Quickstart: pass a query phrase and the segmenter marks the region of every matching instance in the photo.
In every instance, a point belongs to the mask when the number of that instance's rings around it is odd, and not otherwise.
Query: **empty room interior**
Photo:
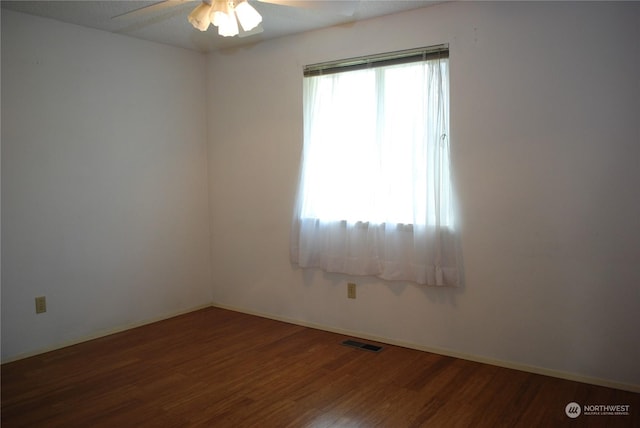
[[[186,19],[198,1],[112,24],[110,13],[124,13],[154,2],[55,2],[1,2],[1,332],[3,424],[10,425],[36,404],[23,385],[42,385],[64,358],[98,358],[94,343],[111,344],[125,366],[137,358],[123,349],[162,339],[144,328],[156,329],[211,345],[210,362],[199,352],[195,360],[209,366],[222,356],[246,364],[247,373],[262,365],[276,378],[306,360],[278,368],[276,361],[297,357],[328,358],[321,371],[337,385],[363,372],[365,364],[411,351],[411,360],[443,358],[461,373],[483,366],[482,378],[457,379],[460,388],[491,384],[492,375],[508,384],[507,370],[524,385],[529,402],[512,392],[513,418],[526,411],[559,423],[573,421],[564,406],[579,402],[582,422],[628,425],[640,421],[640,191],[640,2],[399,2],[377,1],[331,2],[295,7],[249,0],[262,17],[262,34],[222,37],[213,26],[199,32]],[[446,47],[448,90],[448,158],[455,233],[456,275],[427,268],[425,281],[362,270],[358,273],[303,263],[294,240],[298,200],[308,131],[305,106],[307,66],[435,46]],[[324,407],[296,389],[265,417],[255,391],[236,402],[278,426],[404,426],[388,422],[400,412],[399,399],[366,424],[349,408],[340,414],[326,392]],[[568,386],[552,402],[530,407],[537,392],[525,387],[534,377],[609,390],[593,396]],[[428,370],[417,367],[398,373],[392,390],[429,392]],[[150,358],[163,367],[181,367],[180,379],[185,380],[190,366],[168,342]],[[353,179],[356,168],[337,159],[321,172],[336,189]],[[245,343],[265,343],[271,338],[281,351],[264,350],[268,362],[240,353],[239,343],[225,340],[229,333]],[[439,421],[456,420],[446,401],[457,389],[442,381],[437,399]],[[417,398],[405,426],[428,424],[431,408]],[[64,391],[91,387],[79,372],[100,367],[78,363],[78,382],[65,384]],[[383,347],[379,353],[342,346],[346,338]],[[619,416],[589,414],[590,405],[616,405]],[[165,426],[187,426],[190,416],[170,414]],[[41,413],[61,418],[61,409],[52,404]],[[239,418],[220,426],[258,426]],[[122,403],[108,410],[111,418],[124,408]],[[104,398],[115,391],[96,384]],[[159,354],[176,356],[181,362],[170,363]],[[188,317],[195,319],[197,332],[189,331]],[[48,426],[45,419],[34,419],[31,426]],[[216,413],[201,426],[215,426]],[[185,339],[179,347],[195,350]]]

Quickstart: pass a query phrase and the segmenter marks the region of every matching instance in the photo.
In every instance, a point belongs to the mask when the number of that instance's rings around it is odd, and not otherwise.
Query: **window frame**
[[[429,60],[435,60],[446,59],[448,65],[449,53],[449,44],[444,44],[404,50],[339,60],[306,65],[303,71],[304,78],[317,77],[333,74],[380,67],[385,67],[402,64],[425,62]],[[345,225],[355,223],[359,228],[373,226],[392,227],[399,230],[412,231],[414,227],[413,222],[383,221],[373,221],[369,218],[360,218],[356,220],[347,220],[343,218],[323,218],[319,216],[310,217],[306,216],[305,218],[322,222],[335,222]],[[455,221],[453,213],[447,217],[447,223],[437,226],[453,230]],[[449,127],[447,122],[444,136],[449,139]],[[447,170],[451,175],[450,166],[451,160],[448,156]],[[429,227],[434,226],[434,224],[429,223],[419,225]],[[447,79],[447,92],[450,83]],[[449,191],[451,187],[453,183],[449,182]]]

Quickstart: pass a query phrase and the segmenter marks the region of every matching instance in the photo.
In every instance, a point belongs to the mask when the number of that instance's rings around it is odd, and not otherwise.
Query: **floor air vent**
[[[364,343],[352,340],[347,340],[343,342],[342,341],[342,345],[346,346],[360,349],[372,352],[380,352],[383,348],[380,346],[369,344]]]

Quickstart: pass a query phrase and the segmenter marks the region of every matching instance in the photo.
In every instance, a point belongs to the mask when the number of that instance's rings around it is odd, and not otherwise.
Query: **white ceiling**
[[[154,1],[121,1],[117,0],[97,1],[38,1],[20,0],[18,1],[2,1],[2,8],[39,16],[147,40],[204,52],[250,44],[277,37],[352,22],[428,6],[440,1],[410,0],[358,0],[354,1],[334,0],[327,0],[311,2],[300,1],[302,7],[294,7],[271,4],[255,0],[249,0],[263,17],[262,25],[264,32],[246,37],[225,38],[218,35],[215,27],[211,26],[207,32],[201,32],[193,28],[187,21],[187,16],[197,5],[199,1],[186,1],[176,6],[153,12],[115,19],[113,17],[158,2]],[[355,11],[351,16],[343,14],[345,6],[355,6]]]

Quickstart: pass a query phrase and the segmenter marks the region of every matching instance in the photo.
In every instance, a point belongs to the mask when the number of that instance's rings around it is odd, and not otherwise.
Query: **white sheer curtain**
[[[300,266],[356,275],[372,275],[391,280],[402,280],[431,285],[458,285],[460,281],[459,264],[449,163],[448,115],[449,107],[448,62],[447,58],[304,78],[304,143],[301,174],[291,237],[291,260]]]

